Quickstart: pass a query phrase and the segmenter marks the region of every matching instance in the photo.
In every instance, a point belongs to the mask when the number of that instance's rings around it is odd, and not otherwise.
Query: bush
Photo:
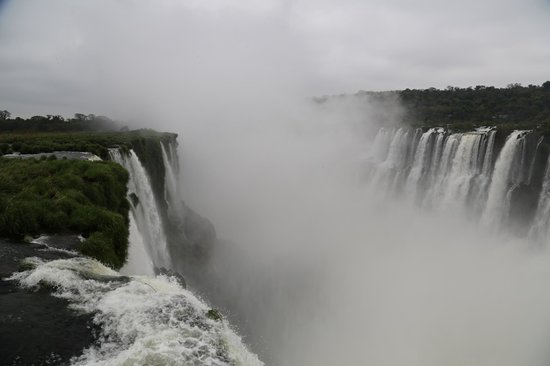
[[[108,161],[94,162],[47,158],[43,160],[31,159],[25,160],[0,158],[0,236],[23,237],[27,235],[62,232],[80,234],[88,238],[81,246],[82,253],[90,255],[117,269],[125,262],[128,246],[128,215],[130,204],[126,198],[128,172],[119,165]],[[9,132],[0,134],[0,152],[10,153],[14,150],[26,153],[50,153],[54,151],[88,151],[110,161],[109,148],[118,148],[125,152],[134,149],[152,176],[155,189],[164,189],[164,170],[160,142],[172,141],[178,135],[145,130],[118,132],[85,132],[75,124],[63,122],[64,132],[39,132],[57,130],[53,128],[41,130],[49,121],[42,121],[40,125],[31,120],[29,126],[39,126],[39,129],[28,128],[21,132],[20,126],[26,125],[20,120],[14,125],[4,124],[0,129]]]
[[[90,255],[106,264],[115,268],[122,266],[127,256],[128,238],[128,219],[129,205],[126,199],[126,187],[129,176],[124,169],[117,164],[110,162],[94,162],[71,160],[60,160],[10,159],[0,158],[0,236],[22,238],[27,235],[34,235],[44,233],[69,233],[82,234],[88,238],[80,248],[83,254]]]
[[[90,256],[96,259],[115,268],[120,268],[124,264],[124,260],[121,260],[117,255],[114,249],[113,241],[106,233],[96,232],[89,236],[79,247],[79,249],[82,254]]]

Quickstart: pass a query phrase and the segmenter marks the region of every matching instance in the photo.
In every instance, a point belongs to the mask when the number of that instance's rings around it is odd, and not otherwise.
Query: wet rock
[[[185,280],[184,276],[173,270],[164,268],[165,267],[156,267],[155,266],[154,271],[156,275],[164,275],[170,277],[174,277],[182,288],[187,288],[186,280]]]
[[[210,309],[206,314],[206,316],[210,319],[217,321],[221,321],[223,318],[222,314],[216,309]]]
[[[139,199],[136,193],[133,192],[129,194],[129,197],[133,206],[136,207],[137,207],[139,203]]]

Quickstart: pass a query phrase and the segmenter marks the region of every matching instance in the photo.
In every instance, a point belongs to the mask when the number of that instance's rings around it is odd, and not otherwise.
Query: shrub
[[[88,238],[80,248],[83,254],[89,255],[115,268],[121,267],[127,257],[128,235],[128,217],[129,205],[126,199],[126,187],[129,176],[124,169],[117,164],[110,162],[93,162],[72,160],[0,159],[0,236],[5,236],[21,238],[27,235],[63,232],[81,234]]]
[[[119,268],[123,265],[124,261],[119,258],[115,252],[112,240],[106,233],[96,232],[89,236],[79,247],[80,252],[86,255],[93,257],[106,264],[115,268]]]

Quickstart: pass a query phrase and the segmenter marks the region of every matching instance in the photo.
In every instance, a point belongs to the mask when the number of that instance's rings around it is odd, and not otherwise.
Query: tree
[[[11,117],[11,113],[9,111],[5,110],[0,110],[0,120],[6,120],[10,118]]]
[[[53,121],[60,122],[64,121],[64,118],[60,115],[47,115],[47,119],[50,121]]]
[[[550,81],[547,81],[543,83],[542,86],[544,90],[549,90],[550,92]]]

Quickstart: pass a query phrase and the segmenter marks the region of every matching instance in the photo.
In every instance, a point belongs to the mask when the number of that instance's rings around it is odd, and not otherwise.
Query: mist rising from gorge
[[[408,201],[384,196],[381,191],[372,190],[364,178],[364,164],[379,126],[380,106],[361,99],[349,98],[310,108],[289,108],[292,114],[237,123],[214,129],[204,128],[202,136],[182,145],[186,199],[203,214],[211,219],[225,243],[215,249],[209,272],[205,272],[205,292],[215,304],[229,311],[255,351],[270,364],[327,365],[331,364],[420,365],[461,364],[538,365],[548,360],[545,348],[549,335],[550,293],[546,285],[550,271],[550,262],[545,250],[533,252],[526,241],[503,234],[493,237],[462,216],[451,213],[432,213],[416,208]],[[383,107],[390,120],[398,121],[403,112],[399,104]]]

